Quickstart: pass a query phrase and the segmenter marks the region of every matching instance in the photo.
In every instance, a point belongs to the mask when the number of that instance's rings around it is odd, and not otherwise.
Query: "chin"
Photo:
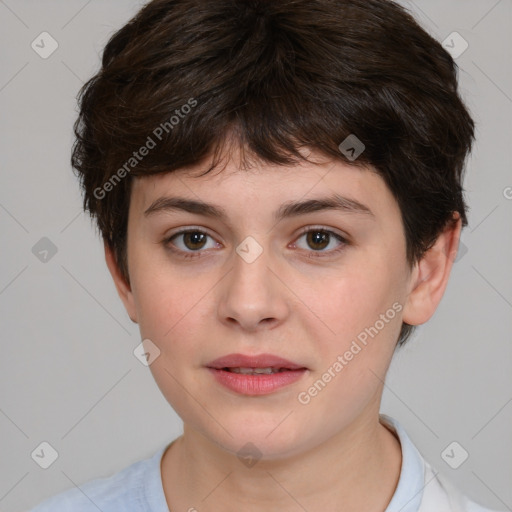
[[[240,421],[240,419],[229,421],[227,417],[222,426],[227,430],[220,427],[213,432],[211,430],[212,422],[207,427],[206,436],[212,441],[223,449],[238,456],[242,456],[247,452],[255,457],[269,460],[287,457],[299,452],[304,448],[305,433],[298,430],[287,418],[281,425],[280,423],[287,414],[281,414],[278,419],[271,418],[275,421],[261,422],[261,415],[253,421],[247,420]]]

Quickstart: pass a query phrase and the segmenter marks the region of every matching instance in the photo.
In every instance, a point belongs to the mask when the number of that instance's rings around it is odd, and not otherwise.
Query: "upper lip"
[[[269,367],[280,368],[284,368],[292,370],[302,369],[306,367],[275,355],[266,353],[252,356],[243,354],[233,353],[216,359],[207,364],[208,367],[217,369],[228,368],[265,368]]]

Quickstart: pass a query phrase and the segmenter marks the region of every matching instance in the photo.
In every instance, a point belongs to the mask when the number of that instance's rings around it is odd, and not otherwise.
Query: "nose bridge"
[[[256,329],[260,322],[274,320],[274,322],[282,320],[286,313],[286,301],[278,282],[273,274],[273,259],[270,250],[267,245],[262,245],[254,236],[247,236],[236,248],[233,257],[233,267],[225,283],[218,311],[221,321],[235,321],[246,329],[251,330]]]

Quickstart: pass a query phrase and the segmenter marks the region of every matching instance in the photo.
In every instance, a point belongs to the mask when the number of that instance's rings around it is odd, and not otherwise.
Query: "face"
[[[312,448],[378,410],[383,380],[395,348],[412,279],[405,259],[406,247],[399,207],[382,179],[373,172],[317,157],[315,162],[289,167],[262,165],[239,171],[234,157],[222,171],[196,177],[207,165],[135,180],[133,184],[128,227],[128,263],[131,285],[123,299],[133,321],[139,322],[142,339],[149,339],[161,353],[149,366],[162,393],[187,426],[234,454],[249,440],[269,458],[287,456]],[[288,384],[257,394],[248,394],[225,386],[208,366],[214,359],[234,353],[247,355],[272,354],[297,364],[301,369]],[[363,205],[368,211],[345,208],[305,208],[278,215],[288,203],[332,199],[335,195]],[[166,205],[162,198],[180,198],[209,204],[224,212],[222,218]],[[239,376],[240,381],[260,378]]]

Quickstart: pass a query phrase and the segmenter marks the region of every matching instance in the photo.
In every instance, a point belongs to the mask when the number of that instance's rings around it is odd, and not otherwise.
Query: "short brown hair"
[[[166,173],[200,162],[211,154],[216,155],[230,135],[249,154],[263,162],[291,165],[306,158],[298,150],[305,146],[353,166],[372,166],[385,182],[400,206],[407,249],[407,261],[411,267],[433,244],[455,212],[459,212],[464,227],[467,223],[462,184],[465,160],[474,139],[474,123],[457,91],[457,65],[441,44],[422,29],[407,10],[390,0],[191,0],[153,0],[111,37],[104,50],[101,70],[84,85],[79,94],[80,113],[75,125],[76,138],[71,162],[80,180],[84,195],[84,207],[95,220],[103,238],[113,250],[122,275],[129,284],[126,249],[127,224],[132,177]],[[366,146],[356,160],[349,159],[338,147],[352,133]],[[411,334],[414,326],[403,323],[397,345],[404,344]],[[144,146],[148,147],[153,142],[143,158],[133,157]],[[219,164],[215,159],[204,175]]]

